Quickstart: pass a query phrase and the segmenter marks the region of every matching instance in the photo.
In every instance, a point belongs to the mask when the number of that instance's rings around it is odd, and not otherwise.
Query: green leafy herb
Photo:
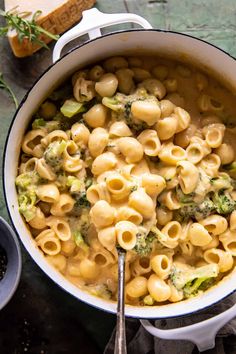
[[[34,13],[31,20],[24,18],[32,14],[28,11],[22,12],[17,12],[17,6],[11,10],[6,12],[0,9],[0,16],[4,17],[6,22],[6,26],[0,27],[0,36],[6,36],[9,30],[15,30],[17,34],[20,44],[24,39],[28,39],[31,43],[35,43],[40,45],[43,47],[49,49],[45,42],[40,39],[41,36],[44,35],[49,38],[56,40],[60,37],[51,33],[46,30],[36,23],[37,19],[41,15],[42,11],[39,10]]]
[[[0,89],[2,89],[8,92],[12,98],[14,102],[16,109],[18,106],[18,102],[16,97],[14,93],[7,83],[6,82],[3,77],[3,75],[0,71]],[[0,36],[1,34],[1,27],[0,29]]]

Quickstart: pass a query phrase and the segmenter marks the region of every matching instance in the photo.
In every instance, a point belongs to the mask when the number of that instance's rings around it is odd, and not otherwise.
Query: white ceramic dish
[[[55,62],[38,80],[27,94],[16,113],[11,126],[6,144],[4,158],[4,189],[7,205],[12,222],[19,236],[25,247],[35,261],[48,276],[62,288],[77,298],[91,305],[116,314],[116,304],[93,296],[77,288],[49,265],[35,244],[21,216],[18,211],[17,194],[14,187],[22,138],[31,118],[32,114],[46,97],[49,91],[77,69],[106,57],[125,54],[140,51],[162,55],[167,55],[184,60],[190,60],[209,70],[219,77],[230,83],[232,87],[236,88],[236,60],[232,57],[218,48],[203,41],[183,34],[167,31],[153,30],[148,22],[138,16],[130,14],[107,15],[100,13],[96,8],[83,13],[83,19],[78,25],[61,37],[55,47],[53,57]],[[236,271],[226,278],[217,285],[202,295],[188,300],[163,306],[145,307],[126,306],[126,315],[146,319],[175,317],[192,313],[198,311],[214,304],[235,291],[236,287]],[[116,32],[100,37],[100,28],[119,22],[135,22],[145,27],[144,29]],[[74,38],[84,34],[88,33],[92,39],[68,53],[59,60],[60,53],[64,45]]]

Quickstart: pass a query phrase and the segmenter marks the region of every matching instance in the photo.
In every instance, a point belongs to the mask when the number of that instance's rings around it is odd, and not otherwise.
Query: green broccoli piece
[[[236,178],[236,161],[232,162],[231,164],[225,165],[224,164],[224,168],[229,174],[232,178]]]
[[[76,118],[76,120],[72,118],[68,118],[64,116],[61,112],[58,112],[55,116],[52,121],[49,122],[47,122],[52,124],[53,121],[54,123],[54,125],[58,124],[58,128],[55,129],[60,129],[64,131],[69,130],[74,123],[78,121]]]
[[[205,218],[214,212],[214,204],[210,198],[206,197],[203,202],[197,205],[195,217],[197,220],[201,220]]]
[[[38,118],[34,120],[32,124],[32,129],[39,129],[43,127],[45,127],[46,123],[46,121],[42,118]]]
[[[15,183],[17,187],[17,189],[19,193],[23,192],[27,190],[35,190],[37,184],[43,183],[46,181],[35,171],[31,171],[18,175],[16,178]]]
[[[30,173],[25,173],[18,175],[16,178],[15,183],[19,190],[27,190],[27,189],[32,183],[32,178]]]
[[[19,212],[23,215],[27,222],[28,222],[35,217],[36,213],[36,209],[35,205],[37,200],[36,193],[32,190],[24,192],[18,196]]]
[[[103,105],[109,108],[114,111],[120,113],[118,112],[123,112],[124,108],[121,98],[122,96],[119,94],[116,95],[112,97],[103,97],[102,102]]]
[[[147,129],[149,128],[147,124],[145,122],[134,120],[130,112],[130,108],[128,107],[131,107],[132,102],[128,102],[125,106],[125,108],[124,117],[126,122],[129,127],[137,132],[143,130]]]
[[[61,123],[59,121],[55,120],[50,120],[52,121],[47,121],[45,127],[45,128],[47,131],[49,133],[55,130],[59,130],[61,129],[63,130],[61,126]]]
[[[82,191],[78,193],[74,193],[72,194],[73,198],[77,201],[76,202],[74,207],[80,208],[80,209],[84,207],[86,208],[90,207],[90,203],[87,198],[86,193],[86,191]]]
[[[232,187],[232,180],[229,175],[225,173],[225,174],[219,177],[211,178],[210,181],[211,184],[214,188],[214,190],[220,190],[231,189]]]
[[[89,177],[89,178],[86,179],[85,184],[85,188],[88,189],[93,183],[93,179]]]
[[[89,247],[85,241],[83,236],[81,232],[78,230],[77,230],[73,233],[73,237],[75,242],[77,246],[87,252],[89,249]]]
[[[184,205],[179,209],[176,211],[176,215],[175,215],[178,221],[180,221],[180,222],[189,220],[191,218],[198,220],[201,220],[205,218],[214,212],[215,208],[215,206],[212,200],[208,197],[206,197],[204,201],[199,204],[194,202]]]
[[[75,192],[71,194],[75,202],[74,206],[71,212],[72,215],[76,216],[80,216],[81,214],[84,210],[88,210],[90,207],[90,203],[87,198],[86,196],[86,192],[85,190],[81,190],[81,191],[75,193]]]
[[[60,109],[61,113],[66,117],[70,118],[79,113],[81,113],[85,111],[86,110],[83,104],[84,103],[80,103],[74,99],[69,99],[65,101]]]
[[[96,285],[92,285],[88,287],[90,293],[95,296],[104,298],[105,299],[111,299],[112,295],[112,292],[109,290],[107,285],[105,284],[98,284]]]
[[[109,108],[117,113],[121,113],[123,114],[122,118],[124,118],[128,126],[132,129],[136,131],[138,131],[143,130],[148,128],[148,125],[144,122],[143,122],[136,120],[132,117],[131,110],[131,106],[133,102],[143,100],[155,100],[156,102],[156,98],[153,96],[148,95],[146,90],[142,88],[143,89],[139,89],[134,93],[130,95],[124,95],[118,92],[115,96],[111,97],[105,97],[102,99],[102,103]]]
[[[214,193],[213,200],[217,213],[225,215],[232,213],[235,209],[236,205],[236,203],[232,198],[229,193],[221,191],[217,192],[219,193]]]
[[[143,300],[144,304],[145,305],[150,306],[154,305],[155,300],[154,299],[151,295],[146,295],[148,296],[145,296]]]
[[[82,184],[80,180],[77,178],[73,176],[68,176],[67,179],[67,186],[70,187],[70,192],[73,193],[79,192],[81,189]]]
[[[54,168],[55,171],[57,171],[61,169],[62,159],[62,155],[65,149],[66,145],[66,141],[62,140],[63,141],[55,141],[49,144],[44,153],[44,158],[47,164]]]
[[[137,234],[137,240],[134,249],[138,255],[142,256],[146,256],[151,253],[151,252],[153,248],[153,244],[156,239],[156,234],[152,231],[151,231],[147,234],[146,235],[143,231],[141,234],[141,232]]]
[[[178,199],[178,200],[183,206],[188,205],[193,203],[193,199],[195,195],[195,193],[193,192],[189,194],[184,194],[182,190],[178,185],[176,188],[176,195]]]
[[[210,264],[197,268],[187,269],[183,267],[183,268],[175,265],[171,271],[170,278],[173,284],[177,290],[183,290],[185,297],[189,297],[197,294],[198,290],[206,290],[207,286],[213,285],[209,280],[215,279],[219,273],[219,269],[217,264]]]

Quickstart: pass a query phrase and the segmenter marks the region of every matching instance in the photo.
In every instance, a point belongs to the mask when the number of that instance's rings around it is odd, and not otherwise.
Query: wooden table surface
[[[12,300],[0,313],[0,354],[7,354],[29,353],[36,354],[49,354],[101,353],[116,321],[114,316],[102,312],[85,305],[68,295],[47,278],[22,248],[23,256],[23,269],[21,281],[18,289]],[[132,12],[140,15],[149,20],[153,27],[178,31],[192,35],[213,43],[236,57],[236,0],[120,0],[98,0],[96,6],[102,11],[107,13],[124,12]],[[13,56],[6,39],[0,38],[0,70],[20,101],[24,95],[38,76],[44,71],[51,62],[51,51],[41,50],[32,57],[24,59],[18,59]],[[0,91],[0,150],[2,154],[7,132],[14,114],[15,108],[11,100],[5,92]],[[1,186],[0,191],[0,215],[9,221],[6,209]],[[129,28],[129,25],[115,27],[115,29]],[[3,8],[3,0],[0,0],[0,8]],[[0,162],[2,166],[2,157]],[[53,44],[49,47],[53,48]]]

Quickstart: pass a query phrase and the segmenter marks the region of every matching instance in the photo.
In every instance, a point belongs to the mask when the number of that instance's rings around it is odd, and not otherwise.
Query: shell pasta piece
[[[56,185],[54,184],[47,184],[39,186],[36,192],[38,196],[39,199],[45,202],[50,203],[55,203],[59,201],[60,195],[59,191]]]
[[[95,225],[96,226],[100,228],[108,226],[113,224],[115,217],[115,209],[109,205],[106,201],[100,200],[101,201],[96,202],[94,206],[91,208],[90,213],[91,220]]]
[[[134,138],[130,137],[123,137],[125,138],[120,138],[117,143],[118,147],[128,163],[133,163],[137,162],[141,160],[143,156],[143,148],[139,141]]]
[[[37,244],[42,250],[45,254],[52,256],[59,254],[61,247],[60,241],[56,236],[55,232],[53,230],[49,229],[42,231],[36,238],[35,240]]]
[[[145,277],[139,276],[131,280],[126,286],[126,292],[130,297],[135,298],[143,296],[147,294],[148,292],[147,284],[147,280]]]
[[[161,148],[161,145],[159,139],[155,130],[147,129],[149,130],[144,130],[137,138],[140,143],[142,144],[144,151],[145,154],[149,156],[157,156]]]
[[[136,191],[135,191],[130,195],[128,205],[136,210],[145,218],[151,218],[152,214],[153,215],[155,208],[155,206],[152,200],[148,194],[146,193],[144,188],[141,188]]]
[[[22,148],[23,152],[29,155],[32,155],[38,158],[41,157],[42,157],[44,149],[41,143],[43,139],[46,135],[45,131],[41,129],[36,129],[38,130],[33,130],[27,133],[24,138],[22,145]]]
[[[116,156],[112,153],[110,152],[106,152],[101,155],[97,156],[92,165],[92,173],[95,175],[99,175],[114,168],[116,166],[117,162]]]
[[[165,255],[155,255],[151,260],[151,266],[153,270],[161,279],[165,279],[168,278],[169,275],[171,270],[172,263],[170,259]]]
[[[59,216],[63,216],[67,213],[68,213],[73,209],[75,202],[75,200],[68,194],[64,193],[60,195],[59,200],[52,204],[51,210],[50,211],[52,215]]]
[[[51,217],[47,218],[47,225],[52,228],[60,240],[65,241],[69,240],[71,237],[71,231],[68,222],[62,218],[53,216],[49,216]]]
[[[40,208],[38,206],[36,209],[35,216],[29,221],[29,225],[34,228],[37,229],[44,229],[47,225],[46,218],[44,214]]]
[[[164,280],[160,279],[157,275],[153,274],[149,277],[147,284],[148,290],[150,294],[154,299],[154,300],[158,302],[162,302],[168,300],[171,294],[171,290],[169,286]]]
[[[107,188],[111,195],[114,200],[121,200],[127,197],[130,193],[130,189],[128,184],[126,180],[120,174],[116,173],[112,174],[106,178],[106,184]]]
[[[119,221],[115,226],[117,237],[117,241],[120,247],[121,247],[126,250],[130,250],[133,249],[136,243],[136,236],[138,232],[138,230],[136,226],[131,222],[127,221]]]
[[[103,246],[110,251],[115,248],[116,242],[116,232],[115,227],[106,227],[108,228],[104,228],[98,231],[98,239]]]
[[[209,263],[216,263],[219,267],[220,272],[225,272],[231,269],[233,265],[233,258],[230,252],[226,252],[220,249],[213,248],[206,251],[205,251],[204,255],[204,259]]]
[[[161,113],[159,106],[156,101],[151,102],[145,101],[137,101],[133,103],[132,102],[131,111],[134,117],[140,120],[145,122],[148,126],[152,126],[153,125],[157,122],[160,117]]]
[[[205,246],[211,242],[212,240],[212,238],[208,232],[206,228],[204,228],[204,226],[198,223],[194,223],[190,226],[189,231],[189,237],[192,244],[196,246]]]
[[[176,146],[172,143],[164,143],[161,147],[161,149],[158,155],[161,161],[171,165],[176,165],[178,162],[186,159],[186,154],[185,150],[178,146]]]

